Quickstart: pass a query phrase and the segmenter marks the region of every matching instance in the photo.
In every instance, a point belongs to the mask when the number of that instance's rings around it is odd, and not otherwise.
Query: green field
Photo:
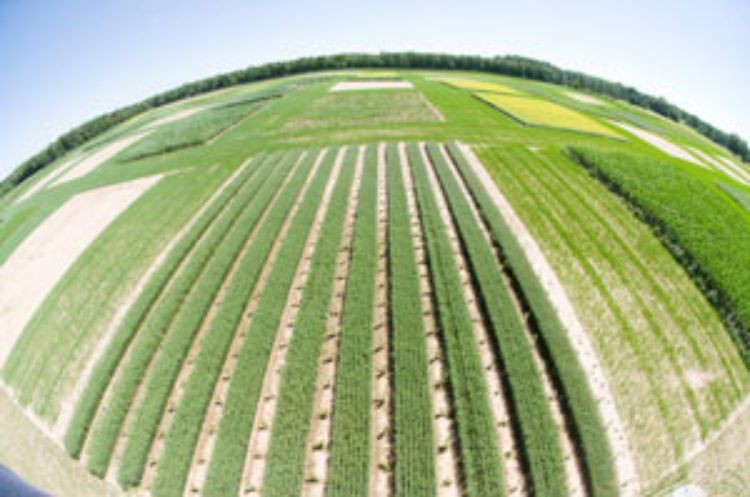
[[[694,483],[713,490],[737,483],[750,443],[745,437],[750,389],[750,232],[749,189],[613,130],[605,120],[618,120],[716,156],[727,154],[684,126],[604,95],[596,105],[571,97],[572,88],[478,72],[374,69],[301,75],[230,87],[136,114],[65,156],[85,158],[144,130],[145,136],[75,180],[54,185],[42,183],[67,167],[63,158],[6,195],[0,205],[0,260],[33,251],[26,245],[53,213],[79,194],[157,174],[162,178],[108,224],[28,315],[0,370],[9,410],[34,422],[19,423],[18,438],[44,437],[39,451],[52,454],[50,474],[81,482],[80,495],[95,495],[101,487],[115,495],[373,496],[615,496],[664,495],[681,484]],[[336,82],[407,80],[414,89],[330,92]],[[0,265],[0,289],[34,292],[34,280],[6,282],[15,273]],[[31,464],[38,459],[25,444],[13,464]],[[31,472],[23,475],[46,486],[50,477]],[[86,227],[58,226],[73,237]],[[75,495],[65,483],[59,495]],[[726,441],[735,432],[736,448]]]

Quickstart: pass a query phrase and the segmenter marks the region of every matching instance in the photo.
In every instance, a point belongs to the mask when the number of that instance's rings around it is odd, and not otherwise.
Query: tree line
[[[650,110],[674,121],[683,123],[750,163],[750,149],[745,141],[735,134],[727,133],[662,98],[643,93],[632,87],[574,71],[565,70],[547,62],[514,55],[488,57],[431,53],[401,52],[397,53],[363,54],[359,53],[308,57],[250,67],[188,83],[136,103],[96,117],[65,133],[47,147],[18,166],[0,185],[0,197],[61,156],[107,130],[147,110],[200,94],[240,84],[312,71],[363,68],[474,70],[563,85],[619,99]]]

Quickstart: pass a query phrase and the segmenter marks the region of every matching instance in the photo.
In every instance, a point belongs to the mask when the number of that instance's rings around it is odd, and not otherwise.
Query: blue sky
[[[146,1],[0,0],[0,177],[62,133],[89,118],[185,82],[245,66],[301,56],[352,51],[388,51],[409,50],[488,55],[513,53],[543,59],[561,66],[620,81],[668,99],[716,125],[750,140],[750,56],[750,3],[746,0],[623,0],[429,1],[264,1],[152,0]]]

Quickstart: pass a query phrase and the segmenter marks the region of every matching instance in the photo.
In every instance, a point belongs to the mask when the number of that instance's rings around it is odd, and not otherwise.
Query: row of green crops
[[[136,333],[169,283],[173,278],[178,267],[189,255],[199,240],[217,218],[235,198],[240,188],[261,170],[264,163],[256,160],[246,168],[244,172],[228,185],[205,210],[189,230],[185,233],[150,279],[126,314],[101,358],[96,365],[76,407],[64,440],[66,449],[71,456],[78,458],[100,402],[117,367]]]
[[[420,294],[420,286],[411,231],[406,192],[396,145],[388,144],[386,152],[388,187],[388,275],[393,378],[394,484],[395,494],[419,497],[431,497],[435,495],[435,447],[427,352]]]
[[[146,461],[171,391],[192,344],[221,287],[241,252],[258,228],[261,217],[273,202],[279,187],[279,185],[268,184],[253,199],[254,205],[248,206],[215,249],[200,277],[195,282],[160,345],[159,355],[154,362],[152,371],[145,386],[145,394],[136,411],[132,428],[129,432],[118,476],[120,483],[127,488],[140,483]],[[305,177],[301,173],[297,182],[290,183],[291,187],[301,187]]]
[[[247,116],[262,104],[256,103],[244,103],[246,104],[224,105],[201,111],[193,116],[160,127],[122,152],[117,158],[121,161],[131,161],[166,153],[185,148],[202,144],[212,139]]]
[[[199,244],[195,252],[153,311],[136,336],[129,362],[124,365],[123,373],[113,386],[112,394],[102,416],[98,418],[92,436],[87,464],[94,474],[100,476],[105,473],[124,421],[131,407],[132,402],[161,343],[174,321],[193,286],[205,269],[208,262],[214,254],[217,246],[221,242],[248,207],[254,207],[249,211],[257,211],[264,207],[269,195],[265,194],[269,189],[260,186],[272,187],[280,183],[290,166],[291,158],[287,158],[285,162],[286,167],[278,167],[273,175],[262,174],[242,191],[236,202],[220,217],[207,235]]]
[[[560,443],[560,434],[554,422],[538,369],[534,361],[530,343],[525,334],[524,323],[516,310],[511,291],[505,281],[497,260],[478,224],[467,198],[461,190],[438,147],[429,143],[428,152],[446,197],[474,281],[478,289],[478,297],[489,328],[494,339],[495,353],[505,374],[509,388],[508,396],[512,401],[511,409],[515,416],[520,433],[522,451],[528,470],[531,486],[537,494],[547,496],[566,495],[565,474]]]
[[[592,175],[625,200],[637,216],[649,225],[666,247],[685,268],[706,297],[719,311],[746,363],[750,368],[750,235],[750,216],[713,185],[668,162],[648,156],[579,147],[575,147],[570,152]]]
[[[230,384],[204,489],[204,496],[219,497],[238,494],[251,430],[264,376],[290,288],[297,266],[296,262],[301,258],[310,229],[330,175],[335,157],[329,151],[304,195],[299,208],[292,219],[290,227],[269,276],[268,283],[262,293],[237,359],[236,367]]]
[[[673,389],[666,414],[674,420],[679,417],[668,414],[680,402],[685,402],[685,407],[679,410],[690,424],[695,422],[704,436],[722,419],[736,400],[733,392],[728,399],[721,380],[714,381],[704,388],[696,387],[689,379],[689,370],[712,370],[717,367],[728,370],[727,358],[717,358],[727,349],[718,345],[722,340],[716,334],[717,328],[701,328],[684,321],[689,314],[687,302],[672,295],[673,291],[658,281],[649,267],[654,265],[653,256],[645,259],[645,248],[635,254],[598,209],[584,207],[589,201],[576,186],[569,184],[572,180],[559,175],[559,165],[565,158],[547,151],[534,155],[522,149],[513,149],[514,160],[532,167],[541,167],[549,173],[532,179],[543,187],[538,191],[549,191],[557,205],[553,209],[563,216],[581,223],[580,236],[582,240],[589,239],[593,246],[597,246],[614,273],[624,282],[634,278],[635,284],[646,290],[633,293],[632,301],[639,305],[642,325],[635,325],[636,330],[649,332],[649,337],[639,336],[638,340],[646,353],[644,359],[656,364],[651,346],[663,351],[659,356],[663,363],[654,379],[664,391],[667,383]],[[600,230],[591,229],[591,222],[582,221],[588,217],[595,220],[615,243],[603,243]],[[662,382],[657,378],[665,374],[675,374],[674,381]],[[656,306],[642,295],[650,295],[661,304]],[[662,247],[652,243],[652,252],[662,252]],[[577,170],[582,181],[590,181],[582,171]],[[627,301],[621,297],[620,302]]]
[[[410,144],[407,148],[426,245],[439,326],[445,346],[448,373],[453,400],[464,489],[469,496],[497,496],[503,489],[503,478],[492,413],[490,408],[483,370],[474,338],[472,321],[464,299],[462,283],[446,229],[441,218],[422,157],[416,145]]]
[[[182,495],[195,448],[203,423],[204,416],[244,310],[286,218],[284,214],[289,212],[293,202],[297,197],[297,191],[283,196],[268,215],[269,222],[263,224],[254,241],[239,263],[237,274],[222,301],[195,361],[194,367],[185,386],[184,396],[177,407],[172,424],[166,436],[164,452],[158,467],[154,496]],[[318,154],[309,151],[304,169],[308,170]]]
[[[345,296],[335,385],[334,410],[332,423],[330,463],[326,494],[331,497],[352,497],[368,495],[370,460],[370,434],[372,395],[372,363],[371,359],[373,314],[375,299],[375,281],[377,265],[377,148],[371,145],[366,150],[353,234],[351,258]]]
[[[569,421],[578,454],[582,464],[587,486],[592,496],[599,497],[617,494],[616,478],[611,451],[597,406],[590,390],[586,376],[568,339],[567,334],[522,248],[504,220],[497,207],[462,153],[455,144],[450,144],[449,152],[495,244],[507,264],[510,275],[521,292],[520,296],[532,313],[541,339],[540,344],[546,352],[547,363],[551,368],[562,405]]]
[[[356,148],[348,148],[315,248],[309,273],[288,351],[285,367],[280,381],[278,401],[271,435],[266,474],[263,483],[263,494],[269,496],[300,495],[304,474],[306,447],[317,380],[318,363],[322,346],[327,330],[327,320],[331,299],[338,256],[355,167]]]

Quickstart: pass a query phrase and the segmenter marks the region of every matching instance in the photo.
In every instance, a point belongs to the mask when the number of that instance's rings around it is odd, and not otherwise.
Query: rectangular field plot
[[[383,80],[377,81],[346,81],[337,83],[331,87],[330,92],[356,91],[377,90],[400,90],[413,88],[412,82],[397,80],[386,80],[384,77]]]
[[[585,115],[554,103],[530,97],[511,96],[480,92],[475,95],[485,102],[524,124],[566,129],[601,135],[620,139],[619,135]]]
[[[475,91],[486,92],[510,94],[521,95],[522,93],[515,89],[498,83],[481,81],[468,79],[460,79],[446,78],[442,80],[447,84],[455,88]]]
[[[391,91],[383,93],[371,92],[346,92],[324,95],[315,101],[301,112],[298,117],[290,121],[284,126],[284,130],[290,130],[355,126],[378,126],[390,123],[425,122],[442,120],[442,116],[426,99],[421,93],[410,91]]]
[[[120,161],[129,161],[162,154],[205,143],[217,137],[224,131],[238,123],[261,105],[260,103],[250,102],[243,104],[218,106],[189,116],[183,116],[178,120],[162,124],[152,132],[139,142],[130,147],[120,155]]]

